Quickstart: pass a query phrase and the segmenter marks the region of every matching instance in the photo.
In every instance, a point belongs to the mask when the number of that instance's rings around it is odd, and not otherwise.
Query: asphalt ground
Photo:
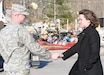
[[[39,64],[40,62],[40,65],[36,67],[37,66],[32,66],[30,70],[31,70],[31,75],[68,75],[68,73],[73,65],[77,58],[77,54],[64,61],[60,58],[61,59],[55,60],[51,60],[53,61],[49,60],[48,61],[46,60],[40,60]],[[100,52],[101,58],[101,59],[103,67],[104,69],[104,48],[101,48],[101,54]],[[49,51],[53,53],[56,52],[61,53],[65,50],[55,50],[53,51]],[[5,75],[4,72],[0,72],[0,75]]]

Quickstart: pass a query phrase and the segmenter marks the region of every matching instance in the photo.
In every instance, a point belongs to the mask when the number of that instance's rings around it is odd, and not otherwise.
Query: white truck
[[[4,0],[0,0],[0,21],[6,22],[5,21],[5,11]]]

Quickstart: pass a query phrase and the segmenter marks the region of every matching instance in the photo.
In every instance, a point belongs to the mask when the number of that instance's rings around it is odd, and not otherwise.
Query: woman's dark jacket
[[[64,57],[61,58],[64,60],[65,60],[70,57],[76,53],[78,53],[78,59],[73,66],[69,74],[70,75],[103,75],[103,70],[100,58],[100,37],[96,29],[90,25],[90,26],[83,30],[78,36],[78,41],[74,46],[67,50],[68,51],[63,52]]]

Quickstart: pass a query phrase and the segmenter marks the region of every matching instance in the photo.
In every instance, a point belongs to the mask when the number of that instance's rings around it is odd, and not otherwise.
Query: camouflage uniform
[[[30,66],[29,64],[30,60],[29,55],[30,57],[30,52],[31,52],[36,55],[38,55],[43,58],[45,59],[49,59],[50,57],[50,52],[44,49],[39,45],[38,44],[34,39],[28,32],[24,27],[16,23],[10,23],[0,31],[0,53],[4,59],[5,60],[4,67],[4,71],[6,71],[7,75],[30,75],[30,69],[29,71]]]

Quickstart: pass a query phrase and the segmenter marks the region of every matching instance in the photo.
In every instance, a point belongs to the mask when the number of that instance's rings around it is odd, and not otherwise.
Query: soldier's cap
[[[22,6],[24,5],[16,4],[12,4],[11,10],[17,13],[20,13],[25,15],[29,15],[29,13],[26,8],[27,7]]]

